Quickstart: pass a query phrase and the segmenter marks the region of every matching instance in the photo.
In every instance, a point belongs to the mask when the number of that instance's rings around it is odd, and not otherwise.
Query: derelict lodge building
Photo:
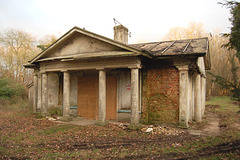
[[[104,124],[108,121],[124,121],[129,122],[133,125],[137,125],[142,121],[148,119],[165,122],[178,123],[183,127],[188,127],[188,122],[193,120],[197,121],[201,121],[205,107],[206,77],[205,70],[210,69],[210,59],[207,38],[157,42],[136,44],[128,44],[128,29],[122,25],[114,26],[114,40],[77,27],[73,28],[65,34],[49,47],[31,60],[24,67],[34,69],[34,79],[32,97],[34,111],[45,113],[52,107],[62,107],[63,116],[79,116],[88,119],[93,119],[100,124]]]

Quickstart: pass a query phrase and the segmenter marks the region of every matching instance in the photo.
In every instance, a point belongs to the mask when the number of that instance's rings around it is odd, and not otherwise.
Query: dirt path
[[[197,123],[192,125],[190,129],[188,129],[188,133],[192,135],[196,135],[200,136],[201,135],[214,136],[218,136],[220,133],[220,127],[219,118],[217,114],[210,112],[206,112],[204,118],[201,123]]]
[[[210,136],[216,136],[220,134],[219,119],[217,114],[210,112],[209,112],[206,119],[207,120],[207,124],[205,126],[202,131],[203,133],[204,134]]]

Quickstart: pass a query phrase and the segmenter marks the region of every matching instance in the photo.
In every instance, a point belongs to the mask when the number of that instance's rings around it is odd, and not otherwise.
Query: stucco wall
[[[149,68],[143,70],[143,84],[142,97],[143,95],[142,102],[143,113],[142,118],[145,120],[151,121],[174,122],[178,122],[179,112],[179,73],[177,69],[169,62],[159,62],[149,66]]]
[[[118,89],[119,87],[118,93],[119,91],[119,105],[118,109],[129,109],[130,111],[131,105],[131,75],[130,70],[128,71],[123,71],[119,73],[119,81],[118,85],[119,83]]]
[[[55,107],[59,106],[58,105],[58,96],[57,96],[59,92],[59,77],[57,73],[48,73],[48,108]]]
[[[108,43],[103,42],[99,40],[80,34],[76,35],[78,36],[72,37],[71,36],[68,40],[64,40],[66,41],[64,45],[60,46],[57,50],[52,51],[52,53],[47,55],[48,56],[43,56],[43,58],[50,57],[64,56],[68,55],[77,54],[88,54],[91,52],[110,51],[122,50],[119,48]]]

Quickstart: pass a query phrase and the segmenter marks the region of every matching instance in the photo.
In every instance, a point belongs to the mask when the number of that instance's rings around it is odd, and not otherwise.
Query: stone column
[[[70,73],[66,71],[63,74],[63,116],[69,116],[70,114]]]
[[[37,112],[41,112],[42,108],[41,110],[42,106],[41,107],[42,103],[42,75],[40,72],[38,75],[38,92],[37,107]]]
[[[106,71],[102,69],[100,70],[99,71],[99,108],[98,119],[97,124],[101,125],[105,125],[107,123],[106,120]]]
[[[189,92],[188,86],[189,82],[188,77],[189,79],[188,72],[188,65],[178,65],[180,66],[175,66],[178,68],[179,72],[179,126],[184,128],[188,128],[189,112],[189,96],[188,92]]]
[[[137,68],[132,68],[131,71],[131,122],[130,122],[132,126],[136,125],[139,125],[139,69]]]
[[[195,95],[194,93],[195,97],[195,108],[194,119],[196,122],[200,122],[201,120],[201,75],[199,74],[198,73],[195,77]]]
[[[38,74],[39,70],[38,69],[34,69],[34,89],[33,93],[34,91],[33,96],[33,111],[34,113],[37,112],[37,106],[38,100],[37,102],[38,98]]]
[[[202,74],[201,79],[201,95],[202,93],[201,100],[202,109],[201,112],[201,116],[203,116],[205,111],[206,99],[206,76],[205,78]]]
[[[48,96],[47,91],[48,93],[48,88],[46,87],[48,87],[47,83],[48,81],[48,77],[47,73],[42,73],[42,97],[41,95],[42,99],[42,103],[41,112],[45,114],[47,113],[48,105]]]

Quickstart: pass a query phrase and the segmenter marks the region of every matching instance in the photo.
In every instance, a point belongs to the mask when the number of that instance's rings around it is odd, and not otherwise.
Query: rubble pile
[[[150,133],[156,135],[161,135],[159,134],[166,135],[178,135],[183,133],[186,132],[178,128],[169,127],[167,126],[151,125],[143,125],[141,131],[145,133]],[[121,123],[116,125],[118,126],[118,127],[122,129],[126,129],[128,128],[128,124]]]
[[[54,116],[50,117],[46,117],[46,119],[52,121],[56,121],[60,119],[61,118],[57,116]]]
[[[140,130],[143,132],[155,134],[171,135],[178,135],[182,133],[184,133],[184,131],[182,130],[180,130],[173,128],[165,126],[155,126],[152,125],[148,126],[142,126],[144,127]]]

